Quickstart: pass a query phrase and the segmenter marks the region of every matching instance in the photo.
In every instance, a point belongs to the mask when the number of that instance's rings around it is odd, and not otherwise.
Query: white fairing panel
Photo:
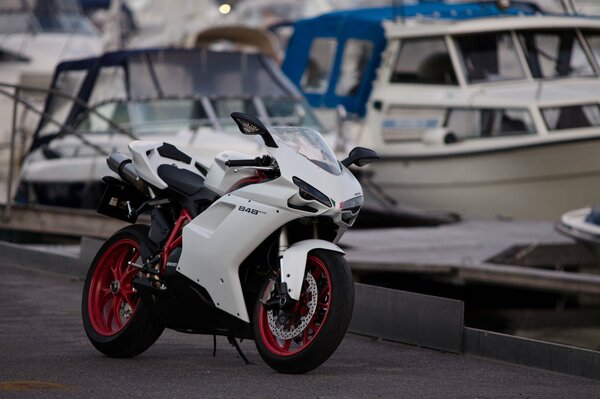
[[[299,300],[299,298],[303,282],[308,254],[311,250],[318,249],[324,249],[344,254],[343,250],[336,245],[327,241],[316,239],[311,239],[298,242],[292,245],[284,252],[281,264],[281,270],[282,282],[287,283],[288,293],[293,300]]]
[[[195,165],[196,160],[192,158],[190,164],[168,158],[164,158],[158,153],[157,149],[163,145],[163,142],[143,141],[133,141],[129,144],[129,148],[132,154],[133,163],[140,177],[145,181],[160,189],[166,189],[168,186],[159,176],[157,172],[159,166],[165,164],[176,166],[181,169],[186,169],[199,175],[202,175]]]
[[[204,184],[207,188],[219,195],[223,195],[238,181],[245,177],[250,177],[255,175],[255,171],[252,169],[246,169],[230,168],[226,166],[226,162],[230,160],[251,159],[255,158],[250,155],[239,152],[231,151],[224,151],[217,155],[207,174]]]
[[[254,249],[272,233],[286,223],[298,217],[297,215],[284,209],[263,204],[232,194],[227,194],[183,228],[183,250],[178,268],[181,273],[205,288],[218,308],[246,322],[250,322],[238,273],[240,265]]]

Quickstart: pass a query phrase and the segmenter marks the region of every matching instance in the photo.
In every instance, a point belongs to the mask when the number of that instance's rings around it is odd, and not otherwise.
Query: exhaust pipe
[[[107,163],[110,169],[123,179],[126,182],[135,187],[143,193],[147,195],[149,192],[149,186],[141,179],[132,163],[132,160],[122,153],[114,152],[107,159]]]

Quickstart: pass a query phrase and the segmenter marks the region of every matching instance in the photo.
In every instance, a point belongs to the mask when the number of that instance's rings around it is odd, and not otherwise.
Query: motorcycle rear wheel
[[[124,358],[136,356],[150,347],[162,334],[164,327],[160,322],[152,305],[144,303],[131,284],[138,270],[129,263],[140,263],[140,247],[142,242],[147,239],[149,226],[131,225],[120,230],[105,242],[94,259],[87,274],[84,286],[82,301],[82,315],[84,328],[89,339],[96,349],[107,356]]]
[[[256,346],[260,355],[267,364],[278,372],[293,374],[305,373],[318,367],[330,357],[337,348],[345,335],[351,319],[354,300],[354,287],[350,270],[341,254],[323,250],[314,250],[308,255],[305,277],[299,301],[294,304],[290,316],[283,325],[278,318],[282,311],[276,307],[268,309],[262,302],[264,298],[274,298],[277,291],[270,280],[265,284],[256,302],[253,317],[253,327]]]

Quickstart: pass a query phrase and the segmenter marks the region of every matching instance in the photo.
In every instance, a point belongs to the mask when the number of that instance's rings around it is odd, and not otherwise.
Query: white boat
[[[98,54],[103,50],[101,36],[89,19],[81,13],[79,3],[75,0],[55,0],[33,1],[0,0],[0,81],[9,81],[20,85],[46,88],[50,83],[56,65],[62,60],[85,57]]]
[[[502,216],[527,219],[555,218],[566,210],[588,205],[597,198],[600,181],[600,163],[597,155],[600,151],[600,40],[600,20],[585,18],[536,15],[474,20],[446,23],[416,23],[413,27],[397,23],[386,24],[389,62],[383,64],[374,87],[365,124],[369,133],[359,136],[360,143],[372,147],[382,155],[382,161],[373,166],[376,181],[391,197],[410,205],[445,209],[473,216]]]
[[[5,85],[26,87],[34,90],[20,90],[19,97],[25,99],[29,105],[41,108],[46,94],[39,89],[47,89],[51,82],[56,66],[60,61],[71,58],[79,58],[96,55],[102,52],[102,37],[88,18],[82,14],[79,3],[75,0],[54,0],[34,1],[0,0],[0,83],[4,84],[0,89],[0,122],[0,181],[4,180],[8,159],[6,149],[11,138],[11,125],[13,109],[13,99],[9,97],[15,94],[15,90]],[[36,114],[29,112],[21,105],[18,112],[17,127],[20,133],[18,147],[25,147],[27,141],[34,129],[38,119]]]
[[[154,49],[150,50],[131,50],[107,53],[103,56],[61,63],[57,68],[52,88],[76,97],[76,103],[52,94],[46,101],[45,110],[49,117],[42,119],[35,133],[32,146],[22,168],[17,202],[76,207],[95,208],[103,190],[100,179],[110,173],[105,161],[106,155],[116,150],[125,151],[132,138],[169,142],[203,162],[197,167],[204,168],[214,156],[226,148],[252,155],[260,155],[259,144],[246,136],[238,134],[229,113],[239,111],[257,115],[272,125],[281,124],[321,128],[302,96],[288,81],[271,58],[260,54],[233,52],[212,52],[205,49]]]
[[[343,39],[319,38],[304,46],[312,51],[321,48],[323,56],[311,67],[297,61],[296,68],[286,68],[295,61],[287,57],[282,68],[302,88],[313,105],[339,103],[352,106],[360,113],[362,104],[353,101],[369,95],[366,112],[353,141],[377,151],[383,159],[371,166],[374,182],[399,203],[429,209],[444,209],[468,216],[531,219],[553,219],[569,209],[590,205],[599,196],[600,178],[600,64],[600,20],[587,17],[546,14],[533,5],[518,1],[506,9],[498,1],[452,5],[425,3],[397,10],[398,19],[382,21],[387,41],[370,95],[364,77],[372,72],[374,58],[368,58],[350,73],[362,72],[363,80],[355,78],[357,96],[345,91],[340,83],[347,73],[340,67],[344,48],[349,44],[374,52],[379,41],[368,42],[349,30]],[[369,12],[358,10],[363,19]],[[336,75],[337,82],[327,78]]]
[[[556,224],[556,230],[566,235],[586,244],[591,244],[595,247],[600,246],[600,204],[597,204],[593,207],[588,207],[569,211],[561,215],[560,219]]]

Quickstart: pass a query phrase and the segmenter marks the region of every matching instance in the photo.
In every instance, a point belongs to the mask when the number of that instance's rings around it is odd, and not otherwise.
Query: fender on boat
[[[310,239],[295,243],[285,250],[281,262],[281,271],[282,281],[287,284],[289,297],[298,301],[302,286],[308,254],[311,250],[318,249],[323,249],[344,254],[344,251],[336,245],[328,241],[317,239]]]

